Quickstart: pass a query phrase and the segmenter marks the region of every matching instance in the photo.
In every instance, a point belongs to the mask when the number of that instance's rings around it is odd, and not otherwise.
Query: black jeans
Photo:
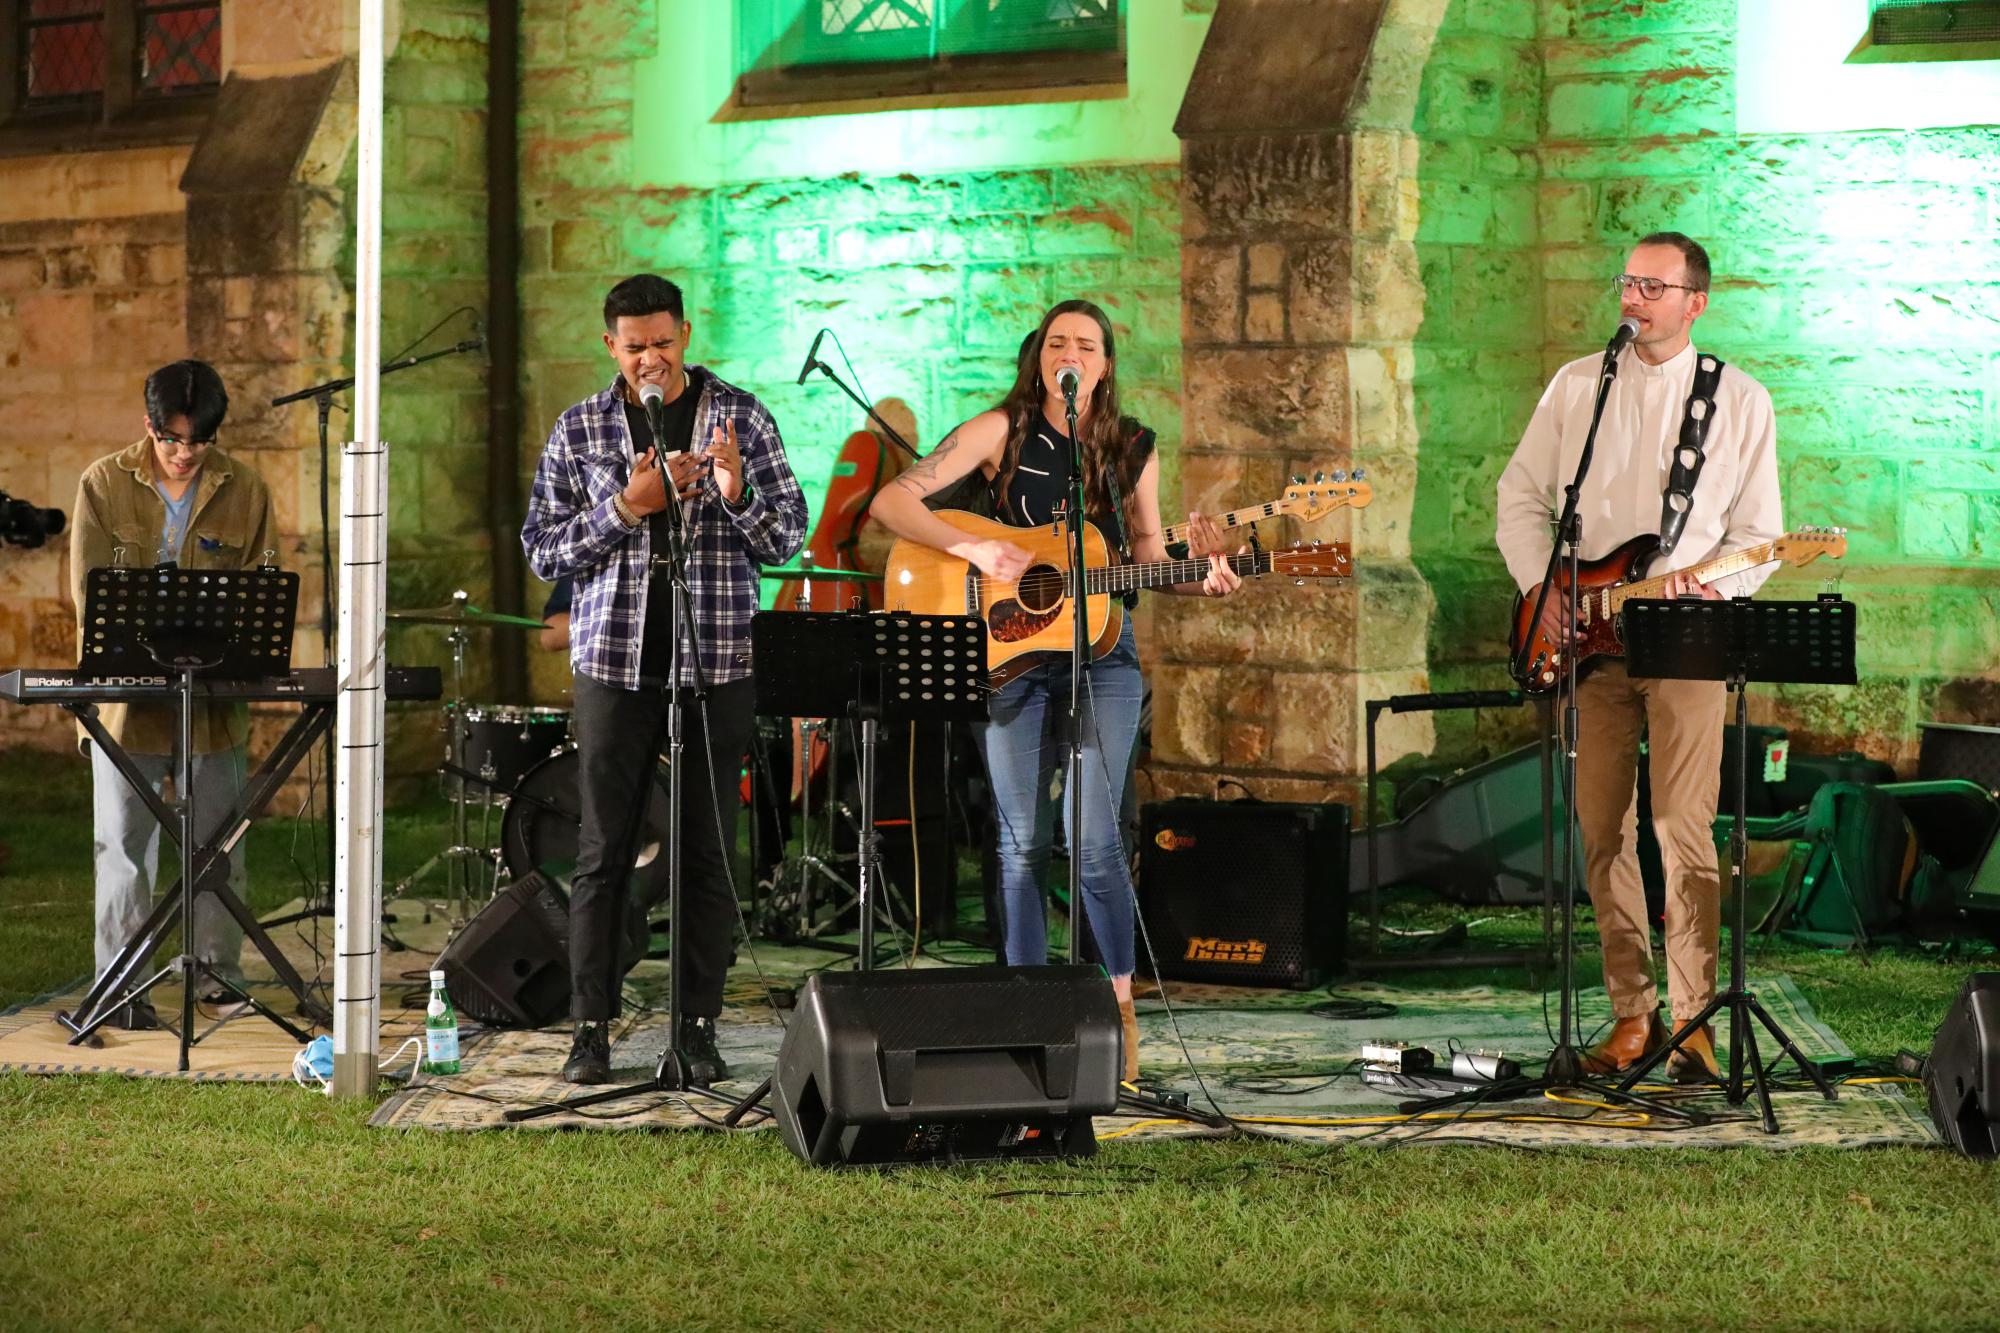
[[[665,695],[651,681],[634,691],[608,686],[580,674],[574,680],[572,720],[579,753],[581,829],[569,912],[573,1020],[603,1021],[617,1016],[623,973],[639,955],[624,939],[627,921],[637,922],[643,939],[643,914],[659,903],[626,902],[634,847],[649,798],[655,755],[666,748]],[[673,967],[682,969],[683,1013],[711,1018],[720,1014],[736,910],[728,872],[739,809],[741,763],[754,721],[755,683],[747,679],[709,687],[706,724],[690,690],[680,690],[687,775],[682,782],[682,920],[673,922]]]

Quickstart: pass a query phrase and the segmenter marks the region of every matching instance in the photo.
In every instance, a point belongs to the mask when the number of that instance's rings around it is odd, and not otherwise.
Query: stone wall
[[[88,463],[143,434],[140,380],[131,367],[153,356],[160,363],[186,355],[187,250],[176,183],[188,157],[187,147],[168,147],[9,161],[0,165],[0,490],[19,500],[72,512],[78,478]],[[0,545],[0,666],[74,664],[76,649],[65,533],[36,551]],[[64,747],[74,728],[56,709],[0,706],[0,735],[7,742]]]
[[[1414,130],[1418,143],[1416,246],[1423,280],[1424,316],[1415,340],[1414,400],[1421,445],[1410,545],[1438,606],[1426,649],[1435,689],[1452,690],[1502,685],[1511,584],[1494,546],[1495,484],[1543,387],[1543,260],[1538,219],[1543,76],[1535,0],[1457,0],[1446,10],[1424,71]],[[1508,744],[1523,736],[1533,717],[1526,709],[1436,713],[1438,751],[1459,756]]]

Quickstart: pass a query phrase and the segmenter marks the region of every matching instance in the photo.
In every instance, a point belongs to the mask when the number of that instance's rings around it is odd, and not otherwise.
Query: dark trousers
[[[608,686],[580,674],[574,680],[572,723],[579,753],[581,826],[570,908],[572,1016],[575,1021],[603,1021],[617,1016],[623,974],[643,949],[643,915],[659,903],[628,901],[627,885],[650,791],[655,755],[666,749],[665,696],[655,683],[631,691]],[[746,679],[710,687],[706,703],[707,721],[689,690],[682,689],[684,754],[682,822],[682,920],[673,921],[673,968],[681,969],[683,1013],[712,1018],[720,1014],[736,908],[729,879],[729,858],[736,839],[741,763],[754,721],[755,683]],[[628,922],[638,922],[638,949],[625,942]]]

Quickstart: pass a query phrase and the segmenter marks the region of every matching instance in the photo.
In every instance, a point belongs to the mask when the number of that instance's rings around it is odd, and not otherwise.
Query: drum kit
[[[446,628],[451,652],[451,691],[443,706],[444,760],[437,769],[452,812],[446,845],[390,890],[390,896],[402,896],[439,866],[446,875],[447,914],[457,924],[466,920],[509,879],[519,879],[539,870],[567,881],[575,860],[581,819],[578,800],[580,764],[566,706],[473,703],[465,698],[466,651],[475,630],[542,630],[542,620],[480,609],[461,590],[443,607],[388,611],[389,622]],[[840,882],[825,860],[831,851],[830,809],[820,814],[829,824],[814,839],[811,797],[805,795],[806,839],[790,868],[799,876],[797,893],[785,896],[794,928],[812,932],[810,875]],[[664,837],[669,822],[664,780],[656,787],[634,855],[634,875],[665,874]],[[813,566],[809,559],[797,567],[761,569],[760,579],[804,582],[809,597],[812,582],[881,582],[881,574]],[[831,722],[806,722],[799,773],[809,771]],[[640,892],[664,898],[665,885],[649,885]]]

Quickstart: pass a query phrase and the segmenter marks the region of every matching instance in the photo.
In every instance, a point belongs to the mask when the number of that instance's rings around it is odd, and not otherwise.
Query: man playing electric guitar
[[[1689,329],[1709,304],[1710,262],[1702,246],[1678,232],[1660,232],[1640,240],[1615,282],[1624,315],[1637,321],[1638,333],[1621,353],[1579,503],[1582,559],[1600,559],[1638,535],[1660,532],[1663,549],[1649,571],[1655,576],[1774,540],[1782,533],[1773,408],[1767,390],[1745,374],[1692,347]],[[1630,678],[1619,660],[1602,663],[1578,687],[1576,806],[1615,1024],[1608,1038],[1589,1049],[1584,1066],[1597,1073],[1625,1069],[1664,1044],[1636,846],[1635,775],[1642,728],[1648,738],[1653,818],[1665,868],[1667,977],[1677,1027],[1708,1005],[1716,984],[1721,888],[1711,830],[1719,796],[1726,688],[1720,682]],[[1565,365],[1551,381],[1498,484],[1497,544],[1516,583],[1532,606],[1553,545],[1550,520],[1577,465],[1595,402],[1602,358],[1594,354]],[[1765,564],[1703,583],[1679,571],[1667,577],[1665,595],[1720,599],[1751,594],[1771,571]],[[1716,1077],[1712,1030],[1703,1030],[1670,1057],[1668,1074],[1685,1082]],[[1551,642],[1561,643],[1564,611],[1559,588],[1552,588],[1538,629]]]

